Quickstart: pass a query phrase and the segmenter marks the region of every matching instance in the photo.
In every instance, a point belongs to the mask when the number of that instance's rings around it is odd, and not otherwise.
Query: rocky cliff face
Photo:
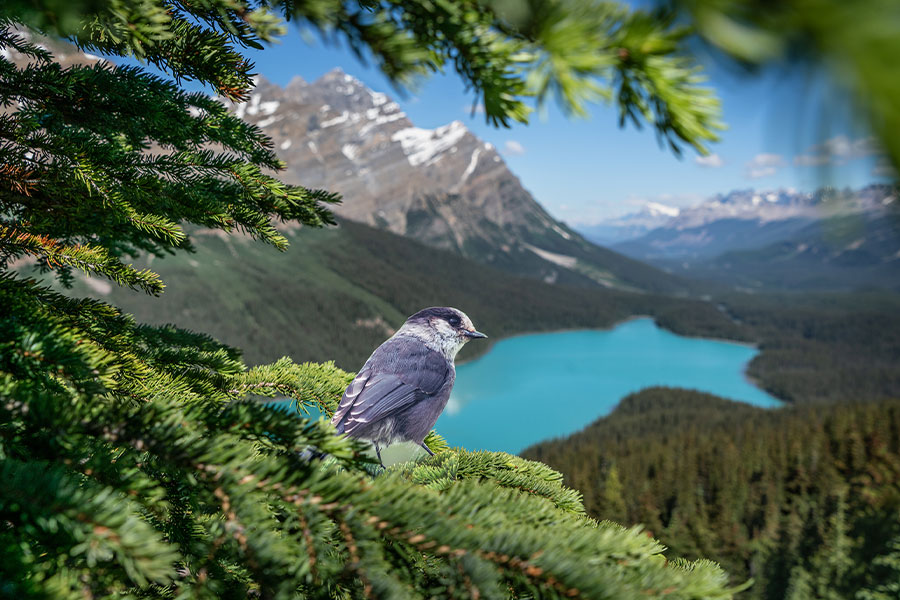
[[[288,165],[281,177],[291,183],[340,192],[345,200],[335,210],[340,216],[381,228],[520,274],[559,282],[661,290],[672,285],[665,274],[593,245],[548,214],[523,187],[493,146],[480,140],[458,120],[433,130],[416,127],[389,96],[372,90],[337,68],[311,84],[297,77],[284,88],[261,79],[249,102],[234,107],[235,114],[261,127],[274,141],[278,154]]]
[[[344,203],[335,210],[342,216],[419,239],[435,246],[466,252],[467,241],[473,238],[512,243],[523,230],[538,232],[554,231],[561,237],[571,236],[538,205],[508,169],[492,145],[479,140],[459,120],[433,130],[417,128],[388,96],[372,91],[350,75],[335,69],[311,84],[296,78],[284,89],[262,80],[248,104],[236,106],[236,114],[264,129],[275,140],[278,153],[288,166],[284,179],[310,187],[319,187],[343,193]]]

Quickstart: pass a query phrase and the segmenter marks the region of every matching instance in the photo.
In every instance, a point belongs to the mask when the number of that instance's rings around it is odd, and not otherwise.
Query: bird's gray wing
[[[367,424],[376,422],[409,406],[428,396],[424,391],[414,386],[405,383],[395,374],[378,374],[369,379],[357,402],[355,402],[343,424],[346,433],[352,434],[354,430]]]
[[[447,380],[449,373],[449,362],[438,353],[430,350],[395,354],[390,364],[390,372],[381,372],[367,371],[361,372],[348,388],[332,421],[340,432],[351,434],[356,428],[379,420],[396,413],[436,393]]]
[[[363,369],[357,375],[344,392],[338,408],[332,416],[331,423],[340,429],[341,420],[342,421],[358,399],[360,394],[365,387],[372,373],[369,370]]]

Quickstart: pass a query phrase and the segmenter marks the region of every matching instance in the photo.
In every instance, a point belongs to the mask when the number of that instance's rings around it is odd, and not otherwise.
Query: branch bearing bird
[[[372,442],[379,460],[383,464],[380,452],[382,448],[399,441],[412,441],[433,456],[433,452],[423,442],[447,404],[455,379],[455,356],[468,340],[488,337],[475,329],[471,321],[461,310],[448,307],[430,307],[413,314],[395,334],[376,349],[347,388],[331,421],[339,432],[351,437]]]

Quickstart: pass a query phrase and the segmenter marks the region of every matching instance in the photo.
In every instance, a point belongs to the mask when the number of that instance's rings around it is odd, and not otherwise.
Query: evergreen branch
[[[27,255],[35,257],[50,269],[61,267],[75,267],[87,274],[94,273],[108,278],[120,285],[142,290],[153,295],[161,294],[164,286],[156,274],[148,270],[138,270],[130,265],[125,265],[102,248],[87,246],[69,246],[61,244],[56,240],[40,235],[34,234],[0,224],[0,254],[5,262],[11,257]]]
[[[548,499],[561,510],[577,514],[584,514],[584,507],[581,501],[581,496],[577,491],[563,486],[561,474],[540,463],[524,460],[516,456],[503,453],[454,451],[444,452],[430,460],[419,463],[408,463],[402,466],[399,472],[415,483],[443,492],[456,482],[468,479],[482,480],[488,479],[503,487],[507,487]]]
[[[0,46],[4,47],[21,54],[36,61],[46,63],[52,61],[52,56],[49,51],[28,40],[19,32],[15,30],[15,21],[5,16],[0,18]],[[0,61],[8,63],[9,61],[7,56],[1,56]]]
[[[273,364],[255,367],[234,377],[228,385],[230,394],[243,396],[249,394],[271,397],[280,394],[296,399],[298,411],[308,414],[308,409],[312,408],[330,417],[337,408],[341,394],[354,376],[338,368],[331,362],[320,364],[311,363],[295,364],[288,357],[283,357]]]
[[[0,475],[5,483],[0,490],[0,515],[16,527],[28,530],[32,541],[45,551],[64,552],[80,561],[106,569],[121,569],[134,586],[144,588],[151,582],[165,584],[170,581],[171,567],[177,556],[173,548],[129,506],[129,501],[110,488],[101,488],[85,482],[76,482],[59,467],[39,462],[23,462],[5,459],[0,462]],[[47,520],[48,513],[54,516]]]

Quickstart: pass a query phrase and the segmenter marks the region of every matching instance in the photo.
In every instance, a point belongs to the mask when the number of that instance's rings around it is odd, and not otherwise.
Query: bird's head
[[[452,359],[468,340],[480,338],[486,338],[486,335],[477,331],[468,316],[460,310],[449,307],[432,307],[421,310],[409,317],[399,332],[417,337],[430,346]]]

